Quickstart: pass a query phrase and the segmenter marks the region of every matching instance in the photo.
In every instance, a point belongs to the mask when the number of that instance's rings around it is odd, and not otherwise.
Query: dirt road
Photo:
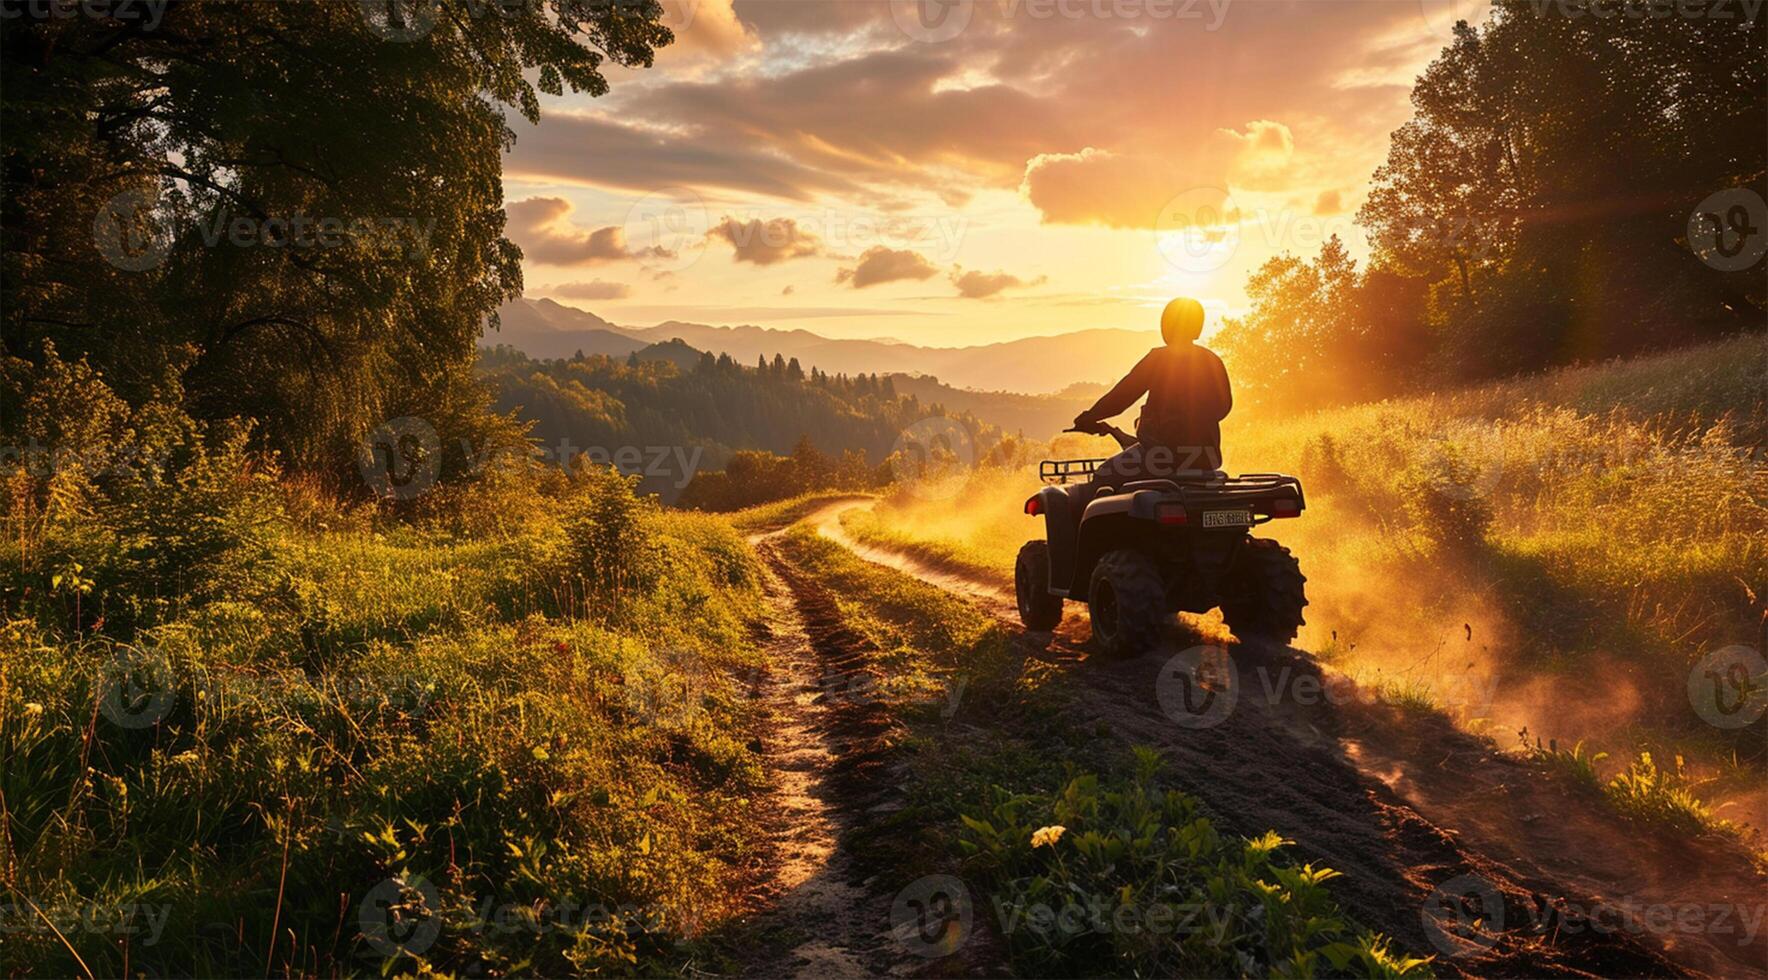
[[[1182,787],[1205,802],[1228,828],[1249,835],[1273,829],[1295,841],[1298,857],[1342,872],[1333,889],[1351,914],[1420,955],[1436,954],[1438,972],[1485,976],[1566,976],[1768,975],[1768,942],[1760,915],[1768,902],[1762,878],[1734,850],[1658,839],[1629,826],[1597,802],[1541,777],[1440,718],[1394,708],[1292,650],[1211,645],[1195,632],[1176,624],[1158,649],[1132,660],[1106,661],[1088,654],[1085,617],[1071,604],[1069,621],[1052,633],[1028,633],[1018,626],[1012,598],[996,585],[970,581],[896,553],[865,546],[842,532],[838,516],[855,502],[826,505],[807,522],[861,556],[963,596],[1007,624],[1029,655],[1059,666],[1085,710],[1123,742],[1161,748]],[[840,879],[840,853],[825,847],[841,827],[833,812],[860,813],[834,773],[864,769],[865,720],[802,715],[803,731],[781,728],[781,744],[832,731],[845,731],[845,751],[778,761],[815,768],[801,811],[811,823],[810,868],[788,863],[784,873],[810,882]],[[887,895],[800,885],[791,891],[810,918],[828,920],[819,943],[794,951],[798,965],[875,973],[908,968],[890,960],[884,936],[846,936],[887,922]],[[760,551],[791,597],[791,616],[839,628],[781,555],[760,541]],[[864,659],[849,638],[826,636],[809,644],[825,658]],[[802,652],[787,651],[785,663],[809,663]]]

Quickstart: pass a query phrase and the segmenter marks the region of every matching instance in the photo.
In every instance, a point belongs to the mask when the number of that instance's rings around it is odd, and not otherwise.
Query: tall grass
[[[126,524],[127,492],[90,485],[72,508],[14,507],[0,557],[6,565],[6,621],[0,631],[0,849],[7,918],[0,945],[7,972],[48,975],[448,972],[625,973],[673,968],[691,954],[686,942],[737,912],[761,832],[746,816],[763,784],[746,681],[762,662],[752,638],[760,585],[751,553],[729,525],[710,517],[662,512],[609,473],[585,472],[551,500],[510,499],[520,523],[480,533],[361,520],[302,498],[303,519],[289,518],[272,490],[219,478],[216,500],[187,502],[220,529],[200,559],[209,572],[160,582],[152,604],[130,592],[150,561],[175,546],[176,528]],[[68,574],[94,584],[71,602]]]
[[[1708,651],[1733,644],[1760,645],[1768,582],[1768,338],[1753,333],[1718,344],[1632,361],[1589,366],[1461,391],[1286,417],[1230,416],[1224,441],[1230,471],[1284,471],[1302,477],[1309,505],[1304,517],[1260,529],[1294,548],[1308,577],[1311,603],[1300,643],[1371,682],[1399,685],[1469,721],[1568,741],[1586,737],[1610,742],[1620,757],[1675,741],[1694,757],[1715,761],[1737,754],[1760,771],[1763,726],[1727,734],[1696,718],[1684,692],[1689,669]],[[1017,546],[1043,529],[1021,513],[1021,502],[1036,488],[1035,471],[1027,464],[1016,471],[980,470],[957,498],[926,503],[900,493],[878,508],[875,527],[924,540],[920,547],[962,554],[1008,574]],[[1111,451],[1106,440],[1067,435],[1047,447],[1051,457],[1102,456]]]

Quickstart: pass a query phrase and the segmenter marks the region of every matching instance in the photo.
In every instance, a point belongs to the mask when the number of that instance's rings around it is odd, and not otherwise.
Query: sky
[[[676,41],[647,69],[608,68],[609,94],[545,97],[539,126],[512,119],[518,140],[503,162],[509,237],[523,248],[526,296],[550,298],[632,326],[671,320],[807,329],[834,338],[889,338],[930,346],[962,346],[1097,327],[1156,328],[1159,308],[1176,295],[1196,296],[1211,313],[1209,330],[1247,306],[1244,281],[1266,259],[1285,252],[1310,258],[1335,233],[1361,258],[1367,245],[1352,219],[1393,130],[1410,118],[1410,84],[1446,42],[1456,18],[1480,18],[1485,0],[663,0]]]

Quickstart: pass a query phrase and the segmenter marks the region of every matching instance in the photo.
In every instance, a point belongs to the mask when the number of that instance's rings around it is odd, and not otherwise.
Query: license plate
[[[1249,511],[1232,510],[1234,511],[1205,511],[1202,516],[1202,526],[1206,528],[1250,526],[1251,522],[1251,516]]]

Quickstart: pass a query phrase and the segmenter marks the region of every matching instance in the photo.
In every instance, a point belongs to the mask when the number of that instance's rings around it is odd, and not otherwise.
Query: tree
[[[479,334],[502,300],[521,294],[520,251],[503,236],[500,158],[513,139],[500,107],[538,119],[538,92],[607,92],[602,63],[642,67],[671,39],[656,1],[563,0],[507,6],[486,17],[482,3],[440,0],[434,21],[402,4],[205,2],[171,2],[158,24],[89,16],[9,18],[0,41],[0,290],[0,343],[9,357],[41,358],[44,341],[100,367],[131,403],[150,399],[168,370],[183,381],[187,405],[202,418],[255,418],[259,437],[297,467],[347,465],[357,436],[391,416],[428,411],[433,379],[471,361]]]

